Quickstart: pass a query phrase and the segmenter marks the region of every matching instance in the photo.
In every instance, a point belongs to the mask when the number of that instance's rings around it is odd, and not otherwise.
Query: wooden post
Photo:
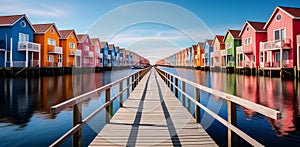
[[[73,127],[82,122],[82,114],[81,116],[82,108],[82,104],[80,103],[73,106]],[[82,128],[81,128],[73,135],[72,146],[75,147],[81,147],[82,145]]]
[[[106,123],[109,123],[110,121],[110,116],[111,112],[110,111],[111,109],[110,108],[112,104],[111,104],[107,106],[106,109]],[[106,88],[105,96],[106,94],[105,98],[105,102],[109,102],[110,100],[110,88],[108,88],[107,90]]]
[[[236,104],[228,100],[227,99],[228,113],[228,123],[230,123],[235,126],[236,126],[237,122],[237,115]],[[238,146],[237,145],[237,135],[228,128],[228,147]]]
[[[164,79],[166,84],[167,84],[167,75],[168,74],[164,73],[165,77]]]
[[[200,107],[199,106],[195,104],[195,118],[198,124],[199,122],[200,124]],[[200,90],[198,88],[194,87],[194,96],[196,101],[200,103]]]
[[[178,99],[178,88],[177,90],[178,84],[178,78],[175,78],[175,86],[176,84],[175,91],[175,95]]]
[[[134,75],[131,76],[132,81],[131,83],[132,85],[131,84],[132,90],[133,92],[134,88]]]
[[[123,107],[123,92],[122,92],[119,98],[120,98],[120,107]],[[121,92],[123,89],[123,81],[121,81],[119,85],[119,91]]]
[[[185,108],[185,95],[182,93],[181,92],[182,104]],[[185,92],[185,83],[186,82],[182,81],[182,91]]]
[[[174,92],[173,87],[173,77],[174,76],[170,75],[171,82],[170,83],[170,87],[172,92]]]
[[[130,84],[130,77],[128,77],[127,80],[127,88],[128,86],[127,91],[127,99],[129,97],[130,91],[130,87],[128,87]]]

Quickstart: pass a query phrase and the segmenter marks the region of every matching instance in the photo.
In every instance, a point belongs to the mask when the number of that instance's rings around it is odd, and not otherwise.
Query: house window
[[[232,48],[232,43],[227,43],[226,46],[226,48]]]
[[[20,23],[21,27],[25,28],[26,26],[26,22],[25,21],[21,21]]]
[[[279,14],[276,16],[276,20],[279,21],[280,21],[282,17],[281,14]]]
[[[261,52],[260,55],[260,62],[263,62],[263,52]]]
[[[48,45],[51,45],[56,46],[56,40],[49,38],[48,39]]]
[[[28,42],[29,40],[29,35],[28,34],[20,33],[19,34],[19,42]]]
[[[48,55],[47,60],[49,62],[54,62],[54,55]]]
[[[87,51],[89,51],[89,46],[84,46],[84,50]]]
[[[275,30],[274,33],[274,40],[282,40],[286,38],[286,34],[285,29],[281,29],[279,30]]]
[[[84,63],[89,63],[89,60],[86,58],[84,58]]]
[[[74,39],[74,35],[72,33],[71,38]]]
[[[71,42],[70,41],[69,46],[72,50],[73,49],[75,48],[75,44]]]
[[[54,34],[54,29],[51,29],[50,33],[51,31],[51,34]]]
[[[247,27],[246,29],[247,33],[249,31],[249,27]]]
[[[275,62],[280,62],[280,54],[281,53],[277,52],[275,54]]]
[[[288,60],[288,51],[284,51],[283,54],[283,60]]]
[[[6,53],[6,61],[10,61],[10,52],[8,50]]]
[[[256,58],[254,54],[253,57],[253,62],[255,62]]]
[[[86,40],[87,44],[88,42],[88,37]]]
[[[245,44],[251,44],[252,43],[252,39],[250,38],[246,38],[245,40]]]
[[[60,53],[58,56],[58,62],[61,63],[62,61],[62,55]]]
[[[218,49],[217,45],[215,48],[215,51],[219,50]]]

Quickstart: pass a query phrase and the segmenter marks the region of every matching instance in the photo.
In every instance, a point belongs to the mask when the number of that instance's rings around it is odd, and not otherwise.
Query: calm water
[[[71,109],[63,111],[55,116],[49,115],[50,107],[54,105],[65,101],[73,97],[89,91],[121,78],[135,71],[133,70],[120,70],[118,71],[109,71],[100,73],[90,74],[67,75],[55,77],[29,78],[17,78],[13,79],[5,78],[6,79],[0,78],[0,146],[48,146],[65,133],[72,127],[72,111]],[[87,146],[92,140],[104,125],[105,117],[105,112],[101,112],[89,123],[83,129],[83,145]],[[105,102],[104,93],[99,94],[95,93],[91,100],[84,103],[82,113],[84,118],[90,114]],[[112,88],[111,93],[113,95],[118,93],[119,87],[117,85]],[[65,146],[71,146],[71,138],[62,145]],[[115,102],[113,107],[115,112],[118,108],[119,102]],[[126,87],[126,80],[123,87]]]
[[[170,72],[214,89],[226,92],[243,98],[250,101],[278,110],[282,112],[283,119],[279,120],[274,120],[266,117],[251,110],[239,106],[237,109],[237,127],[264,145],[269,146],[300,146],[300,98],[299,94],[300,90],[298,87],[299,83],[291,80],[282,80],[279,78],[257,77],[253,76],[248,76],[211,72],[184,69],[162,68]],[[220,146],[227,146],[227,128],[207,114],[201,111],[201,122],[206,130]],[[218,97],[213,96],[205,92],[201,92],[201,103],[220,115],[225,119],[227,119],[227,105],[225,101]],[[250,146],[243,139],[239,138],[238,144],[241,146]],[[193,97],[193,88],[187,84],[186,88],[188,93]],[[194,114],[194,106],[191,102],[190,112]],[[188,102],[186,102],[185,106],[188,106]]]

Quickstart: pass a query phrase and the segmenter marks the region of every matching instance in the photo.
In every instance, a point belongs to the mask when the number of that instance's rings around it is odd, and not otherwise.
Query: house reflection
[[[17,125],[21,128],[26,126],[30,119],[35,113],[42,114],[43,118],[48,119],[53,119],[56,117],[50,114],[50,107],[70,99],[74,97],[102,86],[102,73],[96,73],[94,74],[85,74],[67,75],[55,77],[28,78],[16,78],[12,79],[6,78],[7,79],[0,78],[0,123],[7,123],[7,125]],[[91,95],[92,98],[97,98],[99,94],[95,93],[96,94]]]

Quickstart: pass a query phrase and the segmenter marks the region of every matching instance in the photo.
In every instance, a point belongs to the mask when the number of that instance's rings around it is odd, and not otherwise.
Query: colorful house
[[[265,41],[267,38],[267,32],[264,28],[265,22],[260,22],[246,21],[239,35],[241,39],[241,46],[237,47],[236,48],[236,67],[239,68],[252,68],[259,67],[261,63],[263,67],[263,60],[262,51],[260,54],[260,43],[261,41]]]
[[[212,44],[213,40],[206,40],[204,43],[204,53],[202,55],[202,61],[203,59],[202,64],[203,62],[202,67],[209,67],[211,62],[211,56],[210,58],[211,53],[213,50]]]
[[[111,58],[109,54],[108,53],[109,47],[107,42],[100,42],[101,52],[103,56],[103,67],[110,67],[111,65]]]
[[[129,66],[132,66],[133,65],[132,61],[133,63],[133,58],[131,53],[133,53],[129,50],[127,50],[126,53],[126,60],[127,62],[125,63]]]
[[[223,40],[224,40],[224,36],[216,35],[214,38],[214,39],[212,43],[213,51],[211,54],[211,59],[212,57],[211,61],[212,61],[211,67],[221,67],[223,62],[221,61],[224,60],[224,56],[226,57],[226,49],[225,51],[224,46],[225,46]],[[222,56],[223,58],[221,58]]]
[[[54,23],[50,23],[48,24],[34,24],[33,26],[36,31],[36,32],[34,35],[34,41],[41,44],[41,67],[62,67],[62,58],[63,51],[62,47],[58,46],[60,45],[60,40],[61,36],[57,28]]]
[[[79,41],[78,44],[78,50],[79,48],[82,52],[82,67],[94,67],[94,52],[91,48],[91,42],[90,38],[88,34],[78,34],[77,36]]]
[[[267,31],[267,42],[261,42],[263,59],[264,63],[263,68],[293,68],[296,64],[296,50],[297,46],[296,41],[296,35],[300,34],[300,8],[281,7],[279,6],[275,8],[275,9],[269,19],[266,23],[264,27]]]
[[[126,61],[126,49],[125,48],[121,48],[120,51],[120,64],[121,62],[120,66],[127,66]]]
[[[80,67],[81,65],[81,50],[79,50],[77,46],[78,40],[77,36],[74,30],[59,30],[60,36],[61,34],[60,43],[61,48],[62,46],[63,52],[62,63],[63,67]]]
[[[115,48],[114,44],[109,44],[109,48],[108,52],[111,57],[111,66],[115,66]]]
[[[113,66],[120,66],[120,47],[119,46],[115,46],[115,65]]]
[[[195,53],[194,51],[194,67],[201,67],[203,63],[202,56],[202,55],[204,52],[204,43],[199,42],[196,46],[196,50],[197,49]],[[193,47],[194,49],[194,46]]]
[[[95,62],[94,60],[95,66],[96,67],[103,67],[103,54],[101,52],[101,46],[100,39],[98,38],[91,38],[91,50],[95,51],[94,52],[94,56]]]
[[[239,37],[240,31],[241,30],[228,30],[224,38],[223,42],[225,43],[226,57],[225,63],[226,67],[231,67],[235,68],[236,56],[236,47],[241,45],[241,38]]]
[[[37,43],[33,43],[33,35],[36,31],[28,19],[25,14],[21,15],[0,16],[0,67],[33,67],[40,66],[40,54],[41,46]]]

